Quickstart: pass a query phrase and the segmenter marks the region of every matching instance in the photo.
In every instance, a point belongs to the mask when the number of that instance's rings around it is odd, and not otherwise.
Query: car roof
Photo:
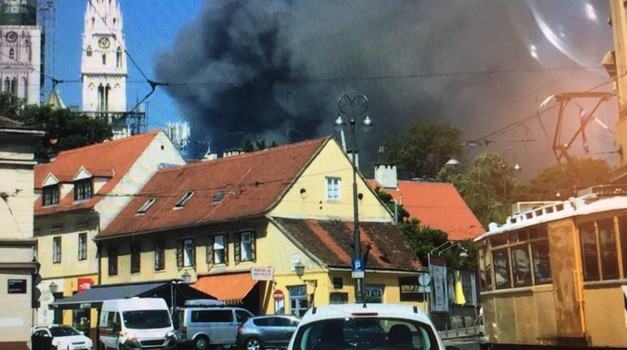
[[[274,314],[272,315],[263,315],[250,317],[249,320],[263,319],[268,318],[285,318],[295,320],[299,320],[301,319],[293,315],[278,314]]]
[[[431,324],[430,320],[422,310],[412,305],[392,304],[363,304],[333,304],[310,308],[301,319],[301,325],[321,320],[351,317],[376,317],[397,318],[410,319]]]

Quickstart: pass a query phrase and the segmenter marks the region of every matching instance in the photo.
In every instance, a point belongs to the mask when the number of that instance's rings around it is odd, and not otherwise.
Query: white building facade
[[[127,62],[125,52],[125,38],[123,32],[123,21],[120,6],[117,0],[93,0],[87,2],[84,23],[84,31],[82,39],[82,48],[81,71],[83,85],[82,90],[82,111],[91,116],[106,118],[112,127],[115,139],[130,136],[132,132],[126,122],[126,114],[127,109],[126,100]]]

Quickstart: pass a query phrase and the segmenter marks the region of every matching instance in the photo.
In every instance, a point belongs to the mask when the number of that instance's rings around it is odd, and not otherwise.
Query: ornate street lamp
[[[342,95],[338,101],[339,114],[335,122],[336,127],[339,131],[343,131],[343,127],[346,125],[343,116],[349,120],[351,135],[352,159],[353,195],[354,223],[354,259],[352,264],[353,276],[356,280],[357,290],[356,296],[358,304],[364,301],[364,288],[363,281],[365,268],[361,254],[361,246],[359,228],[358,199],[356,175],[357,173],[357,166],[356,162],[357,152],[355,127],[357,118],[364,118],[362,124],[364,132],[368,132],[374,124],[368,115],[368,98],[364,95],[358,95],[351,98],[346,95]]]

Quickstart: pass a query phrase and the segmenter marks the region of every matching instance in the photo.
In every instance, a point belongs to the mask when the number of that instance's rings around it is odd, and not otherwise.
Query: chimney
[[[395,189],[398,188],[397,167],[393,165],[379,165],[375,167],[374,173],[375,175],[375,179],[379,184],[385,188],[391,188]]]

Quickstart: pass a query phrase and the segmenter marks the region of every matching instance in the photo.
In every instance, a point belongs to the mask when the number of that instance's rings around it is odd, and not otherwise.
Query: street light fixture
[[[352,98],[347,95],[344,95],[339,98],[338,103],[339,114],[335,122],[336,127],[339,131],[343,131],[343,128],[346,124],[343,117],[347,118],[350,125],[352,154],[352,181],[354,220],[354,260],[352,267],[359,266],[365,273],[365,268],[361,254],[361,246],[359,226],[358,200],[357,183],[357,158],[356,134],[355,130],[357,118],[364,118],[361,124],[364,132],[369,132],[373,125],[373,122],[368,115],[368,98],[364,95],[357,95]],[[359,273],[356,277],[357,292],[356,295],[358,304],[364,300],[363,273],[358,271],[352,271]]]

